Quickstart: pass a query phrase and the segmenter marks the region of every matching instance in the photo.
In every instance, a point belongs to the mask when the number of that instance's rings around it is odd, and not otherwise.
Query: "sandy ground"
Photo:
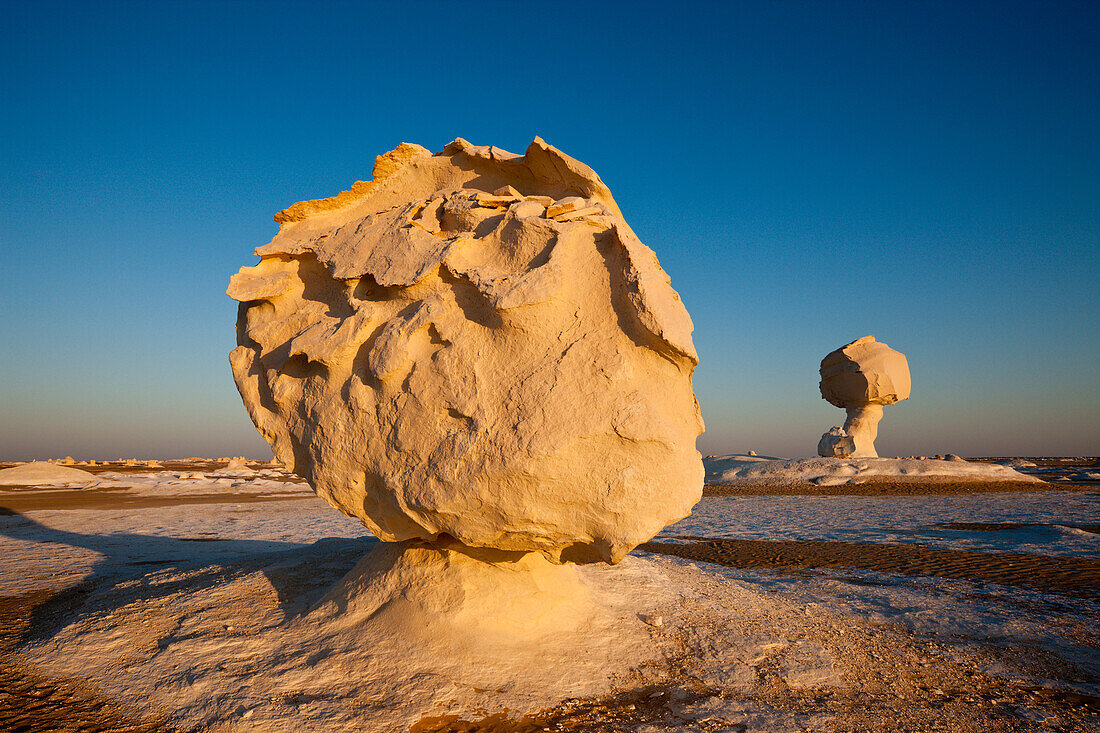
[[[835,630],[835,643],[847,654],[859,653],[855,665],[863,669],[855,696],[836,690],[800,690],[788,688],[774,673],[749,705],[786,711],[805,720],[826,714],[834,723],[827,729],[839,731],[1090,731],[1100,720],[1100,698],[1034,685],[1013,684],[984,674],[977,660],[961,660],[949,645],[929,645],[850,630]],[[174,733],[178,730],[161,718],[143,718],[136,710],[122,708],[79,679],[51,679],[10,654],[28,628],[29,616],[49,598],[49,591],[0,601],[0,726],[7,731],[87,731],[91,733]],[[409,728],[410,733],[533,733],[546,730],[580,733],[612,733],[648,730],[645,723],[715,704],[715,691],[686,675],[674,683],[644,684],[601,699],[568,701],[560,706],[516,719],[502,713],[465,721],[453,716],[426,716]],[[720,732],[768,729],[694,715],[690,724],[676,730]],[[1041,665],[1048,662],[1026,651],[1003,653],[1012,664]],[[928,668],[936,668],[935,685],[928,684]],[[652,730],[673,730],[663,726]]]
[[[70,489],[26,490],[32,487],[8,487],[6,491],[0,491],[0,514],[5,511],[19,513],[31,511],[88,509],[95,510],[138,509],[186,505],[190,504],[241,503],[256,503],[300,499],[300,496],[267,496],[228,491],[219,493],[195,494],[184,496],[140,496],[128,495],[124,489]]]
[[[0,729],[11,732],[84,731],[91,733],[151,733],[174,730],[161,720],[140,720],[129,710],[100,695],[94,687],[78,679],[60,679],[46,676],[33,666],[18,659],[14,653],[30,630],[31,619],[36,609],[47,603],[54,594],[50,591],[38,591],[24,596],[0,597]]]
[[[785,670],[756,662],[752,687],[736,694],[698,673],[690,659],[670,659],[662,679],[641,676],[619,693],[596,699],[572,700],[519,719],[503,714],[468,717],[426,714],[408,730],[415,733],[567,731],[653,733],[671,731],[833,730],[838,731],[1100,731],[1100,705],[1098,672],[1039,643],[998,642],[995,629],[984,640],[960,633],[929,633],[892,622],[837,624],[832,611],[809,615],[821,582],[886,594],[907,587],[901,601],[890,595],[893,606],[929,604],[929,614],[951,616],[936,600],[946,594],[974,601],[1009,628],[1027,618],[1048,626],[1057,637],[1096,651],[1098,627],[1079,620],[1100,607],[1100,558],[1058,557],[1032,553],[985,552],[872,542],[753,540],[708,537],[664,536],[639,548],[639,554],[699,568],[716,583],[744,584],[763,598],[806,586],[804,601],[795,596],[790,615],[743,618],[740,623],[801,629],[796,636],[847,661],[840,685],[797,687]],[[83,595],[92,587],[88,582],[10,595],[0,589],[0,730],[176,731],[166,716],[116,703],[86,679],[52,677],[21,657],[20,650],[29,640],[44,638],[85,615]],[[8,517],[44,511],[154,509],[158,507],[239,504],[252,513],[286,503],[277,498],[233,493],[178,496],[125,496],[115,490],[30,490],[7,486],[0,494],[0,513]],[[873,485],[806,487],[803,494],[787,487],[732,496],[847,496],[895,497],[1041,490],[1045,487],[939,483],[921,487],[909,482],[879,482]],[[980,532],[1027,528],[1027,522],[959,522],[945,527]],[[707,644],[705,627],[675,631],[667,633],[702,634],[701,639],[685,639],[685,650]],[[1100,531],[1100,521],[1065,524],[1090,535]],[[332,576],[311,578],[314,585],[338,578],[343,566],[328,569]],[[123,472],[115,465],[91,470]],[[1073,489],[1063,481],[1051,488]],[[150,468],[130,467],[136,474]]]
[[[908,545],[896,545],[855,542],[770,542],[746,540],[713,539],[683,543],[650,542],[640,546],[642,550],[743,569],[758,569],[796,573],[819,569],[857,568],[876,572],[966,580],[1025,587],[1047,593],[1054,593],[1100,601],[1100,559],[1082,558],[1056,558],[1020,553],[972,552]]]

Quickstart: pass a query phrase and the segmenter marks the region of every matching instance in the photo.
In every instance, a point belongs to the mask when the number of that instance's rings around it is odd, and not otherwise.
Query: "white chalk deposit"
[[[905,355],[868,335],[828,354],[820,364],[820,390],[823,398],[832,404],[846,410],[847,418],[843,427],[835,426],[822,436],[818,445],[818,455],[825,457],[878,457],[874,445],[884,406],[909,398],[911,389],[910,373]]]
[[[36,461],[0,470],[0,485],[22,485],[29,486],[83,483],[94,480],[95,476],[87,471],[56,464]]]
[[[822,457],[795,459],[738,454],[722,456],[710,456],[704,459],[707,484],[734,484],[783,486],[805,484],[820,486],[846,485],[878,480],[944,480],[986,482],[991,481],[1031,483],[1043,483],[1040,479],[1021,473],[1006,466],[987,463],[971,462],[959,459],[949,460],[919,458],[849,458],[843,459]]]
[[[703,426],[690,381],[696,362],[690,318],[653,252],[630,231],[609,191],[594,171],[537,138],[522,156],[456,139],[437,154],[407,143],[377,159],[373,181],[359,183],[335,198],[299,203],[276,216],[282,228],[270,243],[255,250],[261,261],[233,276],[227,293],[240,302],[237,348],[229,355],[234,377],[249,414],[280,460],[310,482],[319,495],[387,541],[419,540],[540,553],[553,562],[615,562],[668,524],[687,515],[701,495],[703,468],[694,443]]]

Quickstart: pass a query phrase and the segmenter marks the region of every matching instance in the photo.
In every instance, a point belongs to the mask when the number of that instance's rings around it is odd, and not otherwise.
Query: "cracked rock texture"
[[[271,242],[255,250],[261,261],[233,276],[227,294],[239,302],[238,347],[229,355],[234,377],[249,414],[280,460],[308,480],[319,495],[387,541],[421,540],[542,553],[554,562],[616,562],[663,527],[687,515],[702,493],[703,467],[694,443],[703,426],[690,381],[696,362],[690,318],[653,252],[630,230],[606,186],[589,167],[536,138],[523,156],[457,139],[437,154],[407,142],[377,159],[373,179],[332,198],[299,203],[275,216],[281,229]]]

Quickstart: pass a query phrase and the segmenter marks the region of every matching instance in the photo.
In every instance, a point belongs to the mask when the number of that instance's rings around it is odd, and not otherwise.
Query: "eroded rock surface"
[[[874,445],[884,406],[909,398],[911,389],[911,379],[907,361],[904,355],[868,335],[828,354],[822,361],[820,367],[820,389],[823,399],[847,411],[847,419],[843,427],[834,426],[820,438],[817,454],[824,457],[878,457]]]
[[[272,241],[256,250],[262,261],[234,275],[227,293],[239,302],[238,345],[229,358],[248,412],[281,461],[306,478],[321,496],[386,541],[455,539],[464,545],[541,552],[553,561],[616,561],[666,525],[687,515],[701,493],[703,466],[693,443],[703,427],[690,379],[697,360],[691,337],[692,322],[656,257],[630,230],[606,186],[590,168],[536,138],[522,156],[456,139],[437,154],[407,143],[378,158],[371,182],[360,182],[335,198],[299,203],[276,216],[282,227]]]

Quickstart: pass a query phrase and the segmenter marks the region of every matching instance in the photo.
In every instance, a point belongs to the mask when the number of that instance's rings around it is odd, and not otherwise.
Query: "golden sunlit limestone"
[[[690,382],[697,359],[691,339],[692,322],[653,253],[631,232],[603,181],[590,168],[536,138],[523,156],[457,139],[436,155],[408,143],[377,159],[374,179],[333,198],[297,204],[276,217],[283,224],[272,242],[255,250],[261,261],[233,276],[227,293],[239,302],[238,345],[229,358],[249,414],[280,460],[311,482],[319,495],[387,541],[453,539],[466,546],[540,552],[553,561],[616,561],[668,524],[687,515],[700,496],[703,468],[693,442],[703,427]]]
[[[369,194],[377,182],[397,171],[411,158],[431,154],[426,149],[418,145],[403,142],[395,149],[383,155],[377,156],[372,174],[374,181],[356,181],[350,189],[332,197],[300,202],[276,214],[274,218],[279,224],[298,221],[318,212],[340,208]]]
[[[820,366],[820,389],[823,399],[847,411],[847,419],[843,427],[835,426],[822,436],[818,446],[818,455],[828,457],[877,457],[874,445],[884,406],[909,398],[911,387],[910,373],[905,355],[868,335],[826,355]]]

